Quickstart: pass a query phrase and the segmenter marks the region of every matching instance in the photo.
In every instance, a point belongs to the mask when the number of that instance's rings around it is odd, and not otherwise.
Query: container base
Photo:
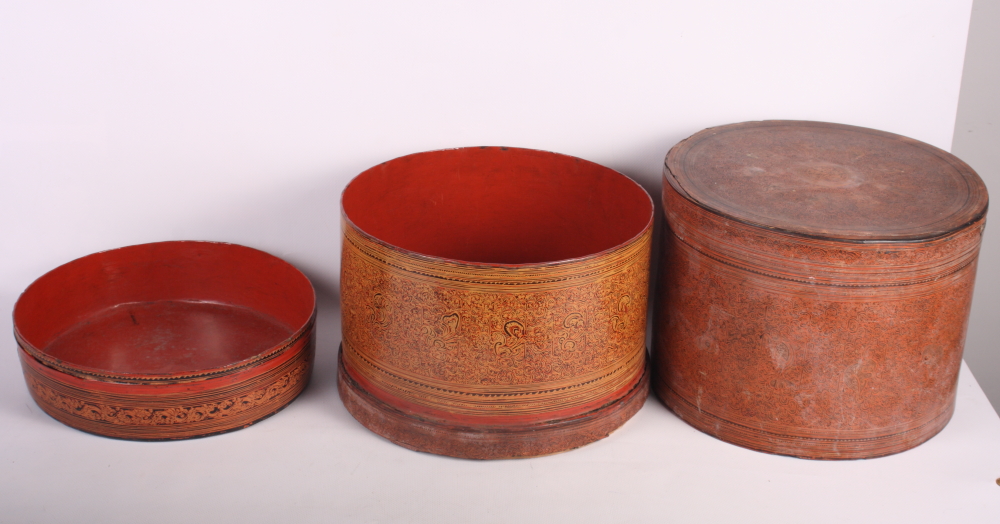
[[[553,454],[574,449],[604,438],[621,426],[641,408],[647,398],[649,389],[649,368],[648,363],[640,380],[623,397],[600,408],[575,417],[532,424],[506,425],[463,426],[427,420],[399,410],[376,398],[362,388],[345,370],[341,350],[338,360],[338,389],[344,405],[354,418],[370,430],[396,444],[412,450],[467,459],[492,459],[525,458]]]
[[[904,430],[890,433],[869,435],[862,438],[835,438],[780,434],[755,428],[729,421],[700,409],[694,404],[680,396],[661,380],[654,380],[653,389],[664,404],[689,425],[720,440],[756,451],[807,459],[828,460],[862,459],[879,457],[898,453],[915,447],[933,437],[946,426],[954,411],[954,398],[948,403],[946,408],[926,422]],[[802,433],[808,433],[808,428],[795,428]]]

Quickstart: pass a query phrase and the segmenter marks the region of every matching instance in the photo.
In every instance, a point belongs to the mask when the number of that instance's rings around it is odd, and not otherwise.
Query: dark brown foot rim
[[[910,430],[866,438],[843,439],[833,438],[815,438],[778,434],[735,423],[698,409],[696,405],[679,395],[661,381],[654,380],[653,390],[663,403],[689,425],[720,440],[756,451],[807,459],[826,460],[842,460],[874,458],[898,453],[912,448],[928,440],[943,429],[953,414],[954,404],[929,421]]]
[[[648,395],[649,385],[649,369],[648,365],[640,381],[623,397],[598,409],[576,417],[548,422],[511,426],[461,426],[431,421],[405,413],[376,398],[364,390],[345,371],[342,359],[338,358],[338,389],[345,407],[361,424],[377,434],[399,445],[412,450],[467,459],[499,459],[535,457],[571,450],[604,438],[622,425],[641,408]]]

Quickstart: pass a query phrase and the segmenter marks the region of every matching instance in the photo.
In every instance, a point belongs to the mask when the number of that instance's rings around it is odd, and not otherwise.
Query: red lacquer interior
[[[95,254],[65,264],[36,280],[21,296],[14,308],[15,329],[26,342],[49,355],[77,368],[125,374],[172,374],[220,368],[243,361],[282,344],[310,320],[315,304],[314,290],[306,277],[291,265],[267,253],[241,246],[208,242],[165,242],[133,246]]]
[[[651,221],[653,208],[646,191],[625,176],[599,165],[573,157],[540,151],[513,148],[483,147],[435,151],[402,157],[369,169],[354,179],[343,192],[344,214],[362,231],[388,244],[421,254],[463,261],[493,264],[527,264],[551,262],[588,256],[619,246],[640,234]]]

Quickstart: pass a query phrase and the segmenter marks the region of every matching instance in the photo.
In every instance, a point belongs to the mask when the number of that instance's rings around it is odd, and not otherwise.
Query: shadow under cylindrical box
[[[314,350],[315,295],[309,280],[289,263],[256,249],[225,243],[180,241],[131,246],[93,254],[68,263],[45,274],[27,288],[14,307],[14,329],[25,379],[33,399],[47,414],[71,427],[109,437],[139,440],[161,440],[200,437],[243,428],[275,413],[294,399],[306,386],[312,369]]]
[[[932,437],[943,428],[952,415],[987,200],[986,187],[969,166],[941,149],[898,135],[851,126],[811,122],[773,121],[743,123],[703,130],[672,148],[665,162],[663,196],[666,220],[658,291],[654,351],[654,390],[671,409],[693,426],[723,440],[760,451],[817,459],[869,458],[904,451]]]
[[[587,161],[554,153],[514,148],[478,147],[413,154],[378,165],[355,178],[344,191],[341,294],[343,327],[339,380],[341,398],[353,416],[372,431],[406,448],[458,457],[484,459],[536,456],[568,450],[607,436],[640,409],[648,390],[645,331],[652,204],[645,190],[619,173]]]

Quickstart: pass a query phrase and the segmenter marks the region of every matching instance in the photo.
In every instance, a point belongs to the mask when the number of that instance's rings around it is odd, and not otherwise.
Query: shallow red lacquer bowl
[[[305,387],[310,376],[314,352],[315,293],[308,279],[289,263],[262,251],[232,244],[189,241],[176,241],[131,246],[90,255],[56,268],[29,285],[14,307],[14,332],[28,389],[38,405],[53,418],[80,430],[109,437],[140,440],[180,439],[205,436],[242,428],[271,415],[292,401]]]

